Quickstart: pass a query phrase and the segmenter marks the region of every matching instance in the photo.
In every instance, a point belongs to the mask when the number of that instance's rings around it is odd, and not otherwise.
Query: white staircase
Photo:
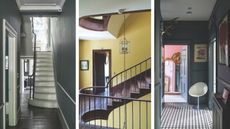
[[[47,108],[57,108],[58,106],[57,102],[55,86],[54,81],[53,63],[52,58],[52,53],[50,52],[44,51],[43,51],[35,53],[37,54],[36,66],[35,77],[35,86],[34,95],[34,99],[29,99],[29,104],[33,106]]]

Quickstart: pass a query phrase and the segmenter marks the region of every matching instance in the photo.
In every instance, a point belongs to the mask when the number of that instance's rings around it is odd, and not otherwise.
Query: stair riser
[[[53,67],[52,63],[38,63],[37,62],[36,67]]]
[[[35,86],[47,86],[54,87],[55,86],[54,82],[35,82]]]
[[[56,94],[50,94],[52,93],[48,94],[46,94],[36,93],[35,91],[34,98],[44,100],[56,100]]]
[[[48,76],[53,76],[55,75],[51,72],[36,72],[35,75],[38,76],[45,76],[43,75]]]
[[[58,106],[57,102],[55,101],[45,101],[39,100],[33,99],[35,100],[29,100],[29,104],[33,106],[45,108],[57,108]]]
[[[52,53],[36,53],[38,57],[39,56],[52,56]]]
[[[42,86],[38,87],[39,86],[35,87],[35,92],[38,93],[49,93],[53,94],[56,93],[55,87],[48,87]]]
[[[54,78],[52,77],[35,77],[35,81],[54,81]]]
[[[52,63],[52,60],[48,59],[37,59],[36,63]]]
[[[38,67],[37,69],[36,67],[36,72],[39,71],[37,72],[41,71],[45,71],[44,72],[46,71],[49,72],[53,71],[53,68],[40,67]]]

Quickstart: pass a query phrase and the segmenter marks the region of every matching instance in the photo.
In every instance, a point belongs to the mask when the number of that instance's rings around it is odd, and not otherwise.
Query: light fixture
[[[186,14],[188,15],[192,15],[192,11],[187,11]]]
[[[124,55],[124,71],[126,69],[126,65],[125,61],[126,63],[125,55],[129,53],[129,48],[130,40],[129,42],[126,38],[126,18],[124,13],[125,9],[120,9],[118,13],[121,14],[123,14],[123,18],[124,22],[123,23],[123,37],[120,42],[120,53]]]

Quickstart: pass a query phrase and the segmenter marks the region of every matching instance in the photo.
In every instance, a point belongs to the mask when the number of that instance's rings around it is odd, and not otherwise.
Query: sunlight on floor
[[[164,98],[164,102],[186,102],[186,100],[180,95],[165,95]]]

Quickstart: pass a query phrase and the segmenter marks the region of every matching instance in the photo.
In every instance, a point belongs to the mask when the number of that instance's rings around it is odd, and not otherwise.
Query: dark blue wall
[[[2,67],[3,63],[2,60],[3,56],[2,53],[3,49],[2,38],[2,20],[4,19],[11,24],[11,25],[17,32],[18,36],[17,40],[18,56],[18,74],[20,71],[20,66],[19,68],[20,61],[19,56],[20,58],[20,49],[19,51],[20,45],[20,34],[21,20],[21,16],[17,6],[16,1],[12,0],[0,0],[0,68],[3,68]],[[0,70],[0,84],[4,83],[3,82],[2,77],[3,79],[2,69],[1,69]],[[1,100],[2,94],[2,85],[0,85],[0,103],[2,103],[2,98]],[[18,77],[18,79],[18,92],[19,94],[19,90],[20,81]],[[18,93],[18,101],[20,96]],[[18,102],[18,108],[20,105],[19,104]]]
[[[171,33],[171,35],[167,37],[164,41],[164,43],[171,44],[188,44],[189,46],[189,79],[188,90],[194,83],[202,81],[206,83],[207,85],[208,83],[208,62],[204,63],[195,63],[194,60],[194,44],[208,44],[208,21],[180,21],[175,24],[175,28]],[[188,96],[188,102],[191,104],[195,104],[197,103],[197,99],[190,96]],[[208,100],[208,94],[205,95],[207,96],[201,97],[200,102],[204,104],[207,104]],[[207,48],[208,50],[208,45]]]
[[[217,37],[217,48],[218,46],[218,39],[217,35],[218,29],[219,24],[224,16],[226,15],[230,8],[230,1],[228,0],[218,0],[216,4],[212,13],[212,15],[210,19],[210,24],[209,28],[210,32],[210,37]],[[226,87],[230,88],[230,67],[229,67],[225,65],[218,64],[218,47],[217,50],[217,92],[222,93],[224,87]]]
[[[58,102],[60,109],[63,114],[66,121],[70,129],[75,129],[75,108],[76,104],[75,99],[76,90],[75,73],[75,44],[76,46],[75,39],[75,0],[66,0],[66,1],[63,8],[63,12],[57,17],[55,17],[51,18],[51,36],[54,48],[54,59],[56,78],[57,96]]]

